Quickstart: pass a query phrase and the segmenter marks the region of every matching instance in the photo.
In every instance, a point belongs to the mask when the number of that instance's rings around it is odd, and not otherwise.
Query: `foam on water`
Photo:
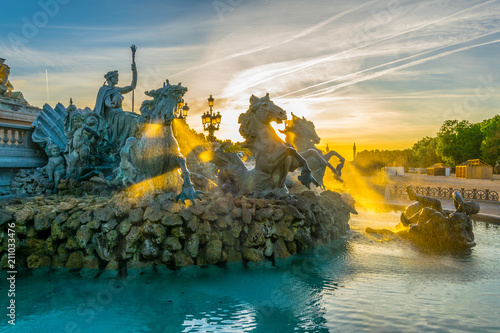
[[[229,265],[225,268],[211,267],[207,269],[192,267],[176,272],[162,270],[131,274],[126,280],[117,280],[107,273],[96,279],[82,278],[77,273],[63,270],[26,272],[18,275],[16,299],[17,318],[15,331],[24,332],[273,332],[350,332],[363,330],[377,332],[500,332],[498,317],[500,302],[500,227],[478,223],[474,225],[477,245],[469,255],[427,254],[402,241],[382,241],[363,232],[368,223],[374,227],[393,227],[398,221],[398,213],[379,214],[362,212],[351,221],[353,231],[349,237],[325,247],[308,251],[272,266],[269,262],[243,268],[240,264]],[[0,324],[0,331],[11,330],[5,318]]]

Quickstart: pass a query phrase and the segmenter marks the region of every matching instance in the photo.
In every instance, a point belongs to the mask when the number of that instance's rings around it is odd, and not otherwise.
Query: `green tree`
[[[414,167],[428,167],[436,163],[442,162],[441,157],[437,153],[437,148],[438,142],[437,138],[425,137],[414,144],[411,150],[410,158],[410,165]]]
[[[481,157],[481,146],[484,136],[481,130],[480,124],[472,124],[465,120],[459,122],[458,120],[446,120],[443,124],[437,136],[437,152],[443,161],[451,165],[457,165],[467,160],[479,158]]]
[[[500,116],[498,115],[493,118],[483,121],[480,125],[484,138],[481,144],[481,155],[483,160],[491,165],[495,165],[500,158]]]

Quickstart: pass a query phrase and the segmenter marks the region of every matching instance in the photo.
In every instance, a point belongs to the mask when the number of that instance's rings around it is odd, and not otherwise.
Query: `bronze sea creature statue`
[[[454,205],[456,209],[453,211],[443,209],[441,203],[438,199],[417,194],[410,185],[407,190],[410,199],[417,201],[406,207],[405,211],[401,214],[401,221],[397,228],[399,231],[394,232],[387,229],[380,229],[366,228],[367,233],[401,237],[408,240],[422,248],[429,250],[440,251],[459,251],[468,250],[475,246],[471,215],[478,213],[480,208],[478,203],[471,201],[465,201],[460,193],[456,190],[452,195]]]
[[[238,122],[241,124],[239,129],[240,133],[245,139],[244,146],[250,150],[255,158],[255,167],[249,171],[236,153],[228,153],[219,149],[215,152],[214,163],[219,169],[218,177],[224,191],[236,193],[257,193],[261,196],[274,193],[278,195],[286,195],[288,191],[285,185],[286,176],[298,168],[302,168],[301,174],[298,178],[301,183],[309,188],[311,184],[320,186],[319,182],[314,178],[305,158],[300,155],[297,150],[286,143],[279,137],[271,125],[273,121],[281,123],[287,119],[286,112],[270,100],[269,94],[261,98],[252,95],[250,99],[250,105],[248,110],[239,116]]]

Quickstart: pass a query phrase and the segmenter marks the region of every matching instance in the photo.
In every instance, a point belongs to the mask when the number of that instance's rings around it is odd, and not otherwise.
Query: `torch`
[[[138,48],[134,45],[131,46],[132,56],[132,63],[134,66],[135,62],[135,54],[137,49]],[[132,112],[134,112],[135,96],[135,87],[133,87],[132,94]]]

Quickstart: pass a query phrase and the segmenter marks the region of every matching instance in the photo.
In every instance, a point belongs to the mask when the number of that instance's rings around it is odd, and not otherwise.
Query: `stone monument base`
[[[348,233],[350,214],[356,211],[339,193],[326,191],[318,195],[312,191],[304,191],[282,200],[230,196],[216,190],[204,195],[204,200],[187,206],[174,202],[174,193],[157,193],[135,198],[123,192],[111,196],[92,196],[80,197],[51,195],[11,200],[0,205],[0,226],[3,238],[0,249],[0,264],[2,269],[8,269],[8,228],[15,224],[16,256],[16,267],[36,268],[45,267],[78,269],[113,270],[119,269],[122,274],[128,269],[164,266],[173,269],[190,265],[221,265],[232,262],[255,262],[287,257],[308,248],[325,244]]]

